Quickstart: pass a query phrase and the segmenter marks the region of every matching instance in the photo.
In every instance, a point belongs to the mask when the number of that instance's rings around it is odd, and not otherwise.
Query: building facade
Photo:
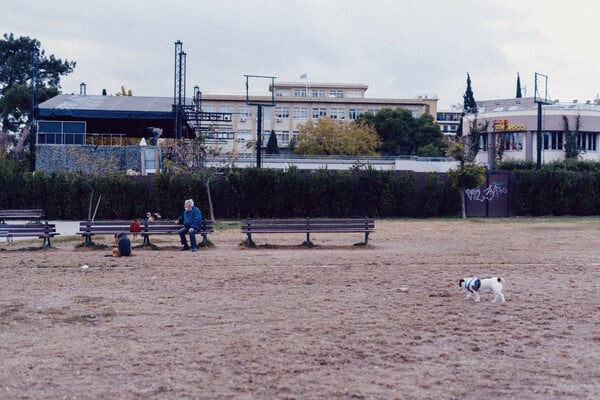
[[[410,110],[415,118],[425,113],[437,116],[437,98],[419,97],[415,99],[371,98],[366,97],[367,84],[281,83],[275,83],[272,89],[275,104],[271,107],[262,107],[262,142],[265,147],[271,131],[275,131],[279,148],[288,148],[289,142],[299,134],[299,125],[321,118],[333,118],[343,120],[354,120],[367,111],[375,114],[380,110],[386,108]],[[210,124],[203,124],[207,144],[220,147],[223,152],[235,155],[252,153],[258,129],[257,106],[246,105],[246,96],[236,95],[220,95],[202,94],[201,108],[204,113],[232,113],[232,126],[219,129],[210,129]],[[268,97],[261,101],[268,102]]]
[[[436,122],[440,127],[443,134],[447,136],[456,136],[460,121],[463,111],[454,109],[452,110],[439,110],[436,114]]]
[[[463,122],[463,135],[469,135],[472,125],[488,126],[481,138],[477,161],[482,164],[491,165],[496,161],[511,160],[525,160],[537,162],[538,130],[538,107],[533,98],[517,98],[478,102],[478,114],[465,115]],[[573,135],[578,151],[578,159],[600,161],[598,142],[600,138],[600,101],[589,101],[584,103],[574,102],[566,104],[557,103],[542,106],[541,121],[541,163],[564,160],[566,155],[567,133]]]

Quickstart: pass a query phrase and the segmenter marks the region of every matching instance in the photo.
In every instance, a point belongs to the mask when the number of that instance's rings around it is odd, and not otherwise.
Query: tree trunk
[[[29,124],[26,124],[24,128],[21,136],[17,144],[15,152],[18,158],[19,158],[23,155],[24,149],[24,144],[28,137],[30,132],[30,128],[31,128]]]
[[[465,219],[467,218],[466,211],[466,204],[465,193],[466,187],[465,189],[464,185],[461,185],[461,189],[460,187],[461,193],[460,192],[461,198],[461,204],[462,218]]]
[[[213,221],[215,220],[214,213],[213,205],[212,200],[210,189],[210,181],[208,178],[206,181],[206,186],[208,202],[210,219]]]

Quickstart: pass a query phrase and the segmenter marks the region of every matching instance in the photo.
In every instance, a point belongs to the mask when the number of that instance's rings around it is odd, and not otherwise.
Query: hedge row
[[[148,211],[161,213],[164,218],[174,218],[181,213],[184,199],[193,198],[204,213],[208,216],[208,182],[216,218],[237,219],[245,218],[330,217],[363,216],[378,217],[429,217],[456,216],[460,210],[458,190],[447,182],[445,174],[422,174],[407,172],[377,171],[372,169],[352,171],[335,171],[327,170],[309,171],[292,168],[286,171],[267,169],[236,169],[186,174],[157,174],[150,177],[129,177],[118,174],[94,176],[56,172],[49,175],[40,172],[30,173],[20,166],[0,159],[0,187],[9,189],[0,191],[0,208],[43,208],[49,219],[65,219],[82,220],[95,213],[95,219],[124,219],[143,218]],[[91,190],[95,195],[90,203]]]
[[[126,219],[143,218],[148,211],[161,213],[164,218],[174,218],[181,213],[184,199],[193,198],[208,216],[208,181],[216,219],[264,218],[369,216],[374,217],[454,217],[460,214],[460,191],[448,181],[446,174],[366,170],[340,171],[323,170],[309,171],[292,168],[286,171],[267,169],[236,169],[186,174],[157,174],[151,177],[128,177],[117,173],[95,177],[59,172],[49,174],[28,172],[24,166],[0,158],[0,208],[43,208],[49,219],[85,220],[90,212],[90,194],[94,193],[91,208],[97,219]],[[510,193],[512,215],[528,216],[563,215],[600,215],[600,169],[588,168],[571,171],[554,167],[537,170],[512,170]]]

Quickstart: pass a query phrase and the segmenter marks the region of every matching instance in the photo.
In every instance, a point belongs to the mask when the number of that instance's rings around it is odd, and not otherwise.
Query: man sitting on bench
[[[202,214],[198,207],[195,207],[193,199],[187,199],[184,204],[184,212],[179,218],[174,221],[177,224],[183,224],[183,227],[179,231],[182,247],[181,251],[185,251],[190,248],[187,243],[186,237],[186,233],[188,233],[190,237],[190,244],[193,252],[197,252],[196,232],[199,232],[202,222]]]

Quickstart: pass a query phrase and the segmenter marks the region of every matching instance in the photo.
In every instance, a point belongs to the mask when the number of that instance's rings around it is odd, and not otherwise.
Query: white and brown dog
[[[157,220],[162,218],[160,214],[155,212],[154,213],[148,212],[146,214],[146,219],[151,222],[157,221]]]
[[[459,286],[469,292],[465,299],[468,300],[473,294],[475,298],[474,302],[478,302],[480,299],[480,291],[488,289],[492,290],[494,294],[494,298],[491,302],[496,302],[497,299],[500,299],[502,303],[506,303],[502,290],[505,282],[504,278],[498,277],[487,278],[470,277],[466,278],[460,279]]]

